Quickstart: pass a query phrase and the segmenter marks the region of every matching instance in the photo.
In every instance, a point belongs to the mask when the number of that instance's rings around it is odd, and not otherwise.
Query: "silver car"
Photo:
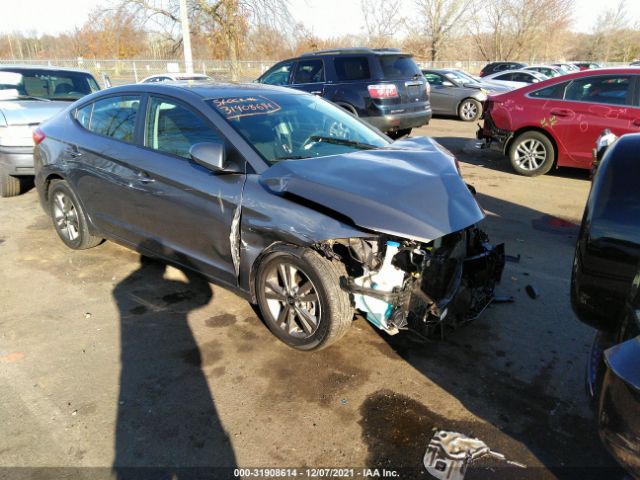
[[[87,72],[69,69],[39,66],[14,66],[2,65],[0,69],[0,197],[8,197],[17,195],[23,192],[27,184],[25,180],[34,175],[32,131],[42,122],[51,117],[85,95],[99,90],[99,86],[93,77]]]
[[[434,114],[453,115],[457,116],[464,121],[473,121],[478,119],[482,111],[482,104],[487,98],[487,94],[499,94],[511,89],[495,85],[488,85],[476,80],[464,73],[451,69],[439,69],[437,70],[421,70],[431,88],[431,106]]]

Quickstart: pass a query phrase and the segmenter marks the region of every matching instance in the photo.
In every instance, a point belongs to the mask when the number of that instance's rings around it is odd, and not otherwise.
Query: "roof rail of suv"
[[[329,55],[352,54],[360,54],[391,53],[398,53],[402,51],[400,49],[392,48],[377,48],[373,49],[364,47],[358,48],[338,48],[334,49],[320,50],[308,52],[303,53],[301,56]]]

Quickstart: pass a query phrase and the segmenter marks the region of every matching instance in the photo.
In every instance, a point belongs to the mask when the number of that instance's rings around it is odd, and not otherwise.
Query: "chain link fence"
[[[76,58],[78,59],[38,59],[22,60],[0,59],[0,64],[43,65],[57,67],[76,68],[86,70],[92,73],[102,85],[105,74],[111,81],[112,85],[120,85],[130,83],[135,83],[151,75],[172,72],[184,71],[184,66],[182,60],[125,60]],[[232,62],[223,60],[195,60],[194,65],[194,72],[208,75],[218,81],[225,82],[232,81]],[[236,81],[243,82],[253,81],[277,61],[265,60],[263,61],[238,61],[237,66]],[[488,62],[471,60],[429,62],[415,59],[421,68],[454,68],[464,70],[474,75],[479,73],[482,68]],[[627,66],[628,64],[619,62],[615,63],[600,63],[605,66]]]
[[[19,60],[0,59],[0,64],[41,65],[47,66],[82,69],[90,72],[102,85],[105,74],[111,81],[112,85],[121,85],[140,81],[148,76],[170,72],[175,73],[184,71],[184,65],[182,60],[124,60],[102,59],[41,59]],[[216,60],[196,60],[194,64],[194,72],[208,75],[219,81],[225,82],[232,81],[232,65],[230,61]],[[265,61],[238,61],[236,81],[245,82],[254,80],[276,62],[267,60]]]

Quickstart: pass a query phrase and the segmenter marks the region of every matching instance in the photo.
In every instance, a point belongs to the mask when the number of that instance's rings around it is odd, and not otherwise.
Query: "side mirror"
[[[455,85],[451,82],[446,80],[442,82],[442,86],[448,87],[452,87]]]
[[[224,144],[216,142],[204,142],[195,144],[190,148],[189,153],[194,162],[214,172],[220,172],[225,170],[226,166],[225,149]]]

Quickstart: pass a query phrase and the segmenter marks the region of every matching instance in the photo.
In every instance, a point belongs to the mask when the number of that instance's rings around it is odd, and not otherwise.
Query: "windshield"
[[[455,71],[449,71],[444,74],[447,78],[455,83],[462,85],[471,83],[472,84],[478,84],[478,81],[472,77],[461,72]]]
[[[291,94],[267,91],[264,95],[247,95],[228,97],[222,97],[211,100],[211,104],[226,120],[269,164],[282,160],[319,157],[387,146],[391,142],[388,138],[370,128],[340,108],[316,96],[297,94]]]
[[[99,86],[91,75],[82,72],[13,68],[3,68],[0,72],[2,81],[0,81],[0,97],[5,98],[34,98],[54,100],[65,100],[74,101],[86,95],[99,90]]]

